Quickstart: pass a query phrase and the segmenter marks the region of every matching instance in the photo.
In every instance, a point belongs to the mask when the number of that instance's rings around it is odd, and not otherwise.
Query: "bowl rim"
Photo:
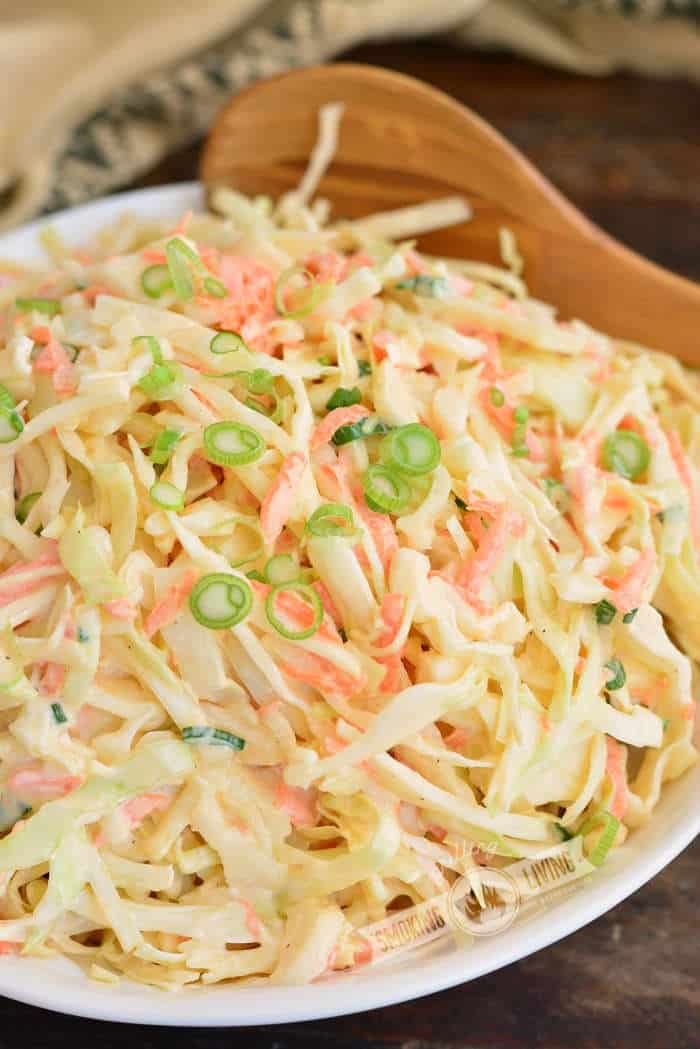
[[[293,1022],[347,1015],[422,997],[484,975],[542,949],[594,920],[640,888],[689,845],[700,832],[700,764],[666,787],[653,820],[633,832],[623,848],[578,892],[528,920],[517,922],[506,932],[465,949],[440,941],[440,954],[420,948],[388,964],[381,964],[299,987],[213,985],[207,988],[187,988],[176,995],[124,981],[113,988],[91,982],[75,964],[63,959],[22,959],[21,966],[9,958],[0,958],[0,994],[20,1002],[71,1015],[117,1022],[171,1026],[222,1027]],[[175,219],[183,210],[203,204],[203,189],[198,182],[188,181],[123,192],[70,208],[0,234],[0,254],[39,258],[42,253],[32,244],[38,232],[49,223],[68,239],[81,239],[92,226],[113,220],[126,209],[145,215],[156,210]]]

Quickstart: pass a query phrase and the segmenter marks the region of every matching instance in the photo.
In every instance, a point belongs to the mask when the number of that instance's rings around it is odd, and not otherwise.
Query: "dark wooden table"
[[[700,840],[632,898],[573,936],[501,971],[464,986],[411,1003],[335,1020],[286,1026],[222,1031],[130,1028],[56,1016],[8,1001],[0,1002],[0,1049],[19,1047],[98,1049],[221,1049],[238,1045],[247,1049],[379,1049],[698,1049],[700,1042]],[[627,75],[598,80],[579,78],[501,56],[484,57],[456,51],[437,43],[366,46],[351,53],[352,59],[384,65],[425,78],[472,106],[519,146],[573,201],[609,231],[643,253],[687,275],[700,279],[700,87],[681,82],[644,81]],[[142,181],[145,185],[195,177],[197,148],[170,158]]]

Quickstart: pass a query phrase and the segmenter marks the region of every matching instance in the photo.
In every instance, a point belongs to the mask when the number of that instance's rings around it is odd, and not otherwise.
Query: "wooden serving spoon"
[[[700,365],[700,286],[651,263],[608,236],[565,199],[515,148],[478,116],[442,92],[405,75],[358,64],[334,64],[297,70],[260,82],[230,100],[216,119],[205,146],[201,162],[201,177],[206,186],[227,184],[246,194],[278,196],[298,183],[316,138],[318,109],[328,101],[346,104],[335,158],[317,191],[332,202],[334,216],[352,218],[454,194],[465,195],[475,211],[472,221],[420,237],[418,246],[429,253],[499,262],[498,230],[505,225],[516,234],[530,294],[557,306],[563,318],[577,317],[607,333],[671,353],[690,365]]]

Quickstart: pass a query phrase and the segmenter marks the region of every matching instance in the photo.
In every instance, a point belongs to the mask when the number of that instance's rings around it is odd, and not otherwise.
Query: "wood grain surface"
[[[221,1030],[124,1027],[54,1015],[4,1000],[0,1001],[0,1049],[30,1046],[37,1049],[335,1049],[631,1049],[700,1049],[700,840],[637,894],[581,931],[519,963],[470,984],[411,1003],[334,1020],[287,1026]],[[598,80],[575,77],[502,56],[477,56],[426,43],[363,47],[348,57],[380,64],[419,76],[464,100],[512,140],[581,210],[636,250],[684,275],[700,279],[700,86],[619,76]],[[197,152],[194,148],[169,159],[140,183],[150,185],[195,177]]]

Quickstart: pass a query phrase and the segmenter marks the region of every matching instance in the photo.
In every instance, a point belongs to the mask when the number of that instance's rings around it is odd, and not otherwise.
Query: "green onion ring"
[[[328,503],[322,505],[315,510],[306,522],[305,530],[318,537],[338,536],[349,537],[356,535],[354,516],[351,508],[339,503]]]
[[[601,452],[601,463],[605,469],[616,473],[627,480],[634,481],[644,473],[649,465],[651,457],[651,450],[646,441],[638,434],[632,430],[620,429],[608,435],[604,440]]]
[[[376,512],[385,513],[397,513],[404,509],[410,500],[411,490],[407,482],[397,471],[386,465],[376,464],[367,469],[363,479],[363,484],[365,500],[370,509]]]
[[[413,476],[420,476],[432,472],[440,462],[441,449],[438,439],[431,430],[419,423],[412,423],[394,429],[383,442],[383,452],[393,467],[403,473]]]
[[[298,582],[292,582],[279,584],[273,587],[266,598],[265,609],[269,623],[281,636],[288,640],[304,640],[316,633],[323,619],[323,607],[319,595],[308,585]],[[283,592],[298,593],[306,600],[314,613],[313,623],[307,628],[299,631],[290,631],[278,617],[275,611],[275,598]]]
[[[224,354],[241,350],[248,350],[247,344],[239,334],[233,331],[219,331],[211,340],[209,348],[211,353],[218,354]]]
[[[261,435],[254,429],[244,424],[223,421],[207,426],[202,434],[207,457],[216,464],[226,466],[244,465],[254,462],[264,454],[265,443]]]
[[[248,614],[252,606],[253,595],[249,584],[239,577],[225,573],[211,573],[201,578],[194,586],[189,597],[189,603],[192,614],[198,623],[211,629],[227,629],[241,622]]]
[[[158,480],[151,487],[149,491],[149,496],[152,502],[162,509],[178,512],[184,509],[185,501],[185,497],[184,492],[168,481]]]
[[[166,291],[171,289],[173,285],[168,266],[164,264],[156,264],[149,267],[142,272],[140,280],[143,292],[150,298],[155,299],[160,298]]]

